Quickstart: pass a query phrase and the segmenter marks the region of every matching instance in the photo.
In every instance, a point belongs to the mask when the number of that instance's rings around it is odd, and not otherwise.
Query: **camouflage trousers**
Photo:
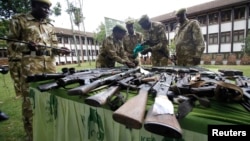
[[[152,66],[168,66],[168,58],[164,57],[160,58],[157,58],[151,57]]]
[[[53,61],[50,57],[46,56],[41,56],[37,57],[23,57],[22,62],[21,78],[22,86],[21,85],[22,90],[23,100],[22,107],[22,111],[24,127],[27,137],[28,141],[32,141],[33,139],[33,130],[32,126],[33,120],[33,115],[30,97],[29,90],[29,83],[26,82],[26,79],[28,75],[43,73],[55,73],[56,71],[55,63]]]
[[[180,66],[194,66],[192,57],[194,56],[186,56],[178,57],[177,55],[177,65]]]
[[[9,61],[9,67],[10,75],[13,81],[14,85],[14,87],[16,94],[17,97],[22,95],[21,88],[21,61]]]

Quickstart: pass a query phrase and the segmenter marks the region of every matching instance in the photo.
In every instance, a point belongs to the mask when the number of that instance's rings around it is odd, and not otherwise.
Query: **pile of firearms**
[[[129,128],[135,129],[139,129],[143,126],[147,131],[164,136],[175,138],[182,138],[182,131],[178,121],[185,117],[190,112],[197,102],[204,107],[210,107],[210,98],[223,101],[233,101],[240,102],[246,109],[250,111],[250,96],[249,91],[250,79],[244,76],[242,72],[237,70],[221,70],[217,73],[203,68],[195,67],[186,68],[188,67],[169,66],[171,67],[131,68],[106,68],[79,70],[77,71],[73,68],[63,68],[62,73],[50,74],[40,74],[32,75],[27,77],[27,82],[34,82],[39,81],[38,89],[42,92],[52,90],[50,89],[64,88],[67,90],[67,94],[73,96],[85,96],[84,101],[87,105],[98,107],[108,105],[111,110],[113,110],[113,119]],[[149,95],[154,98],[154,102],[149,109],[147,107],[148,97]],[[174,104],[178,104],[178,108],[175,113]],[[136,95],[130,98],[128,98],[131,93],[136,93]],[[77,82],[79,85],[75,86]]]

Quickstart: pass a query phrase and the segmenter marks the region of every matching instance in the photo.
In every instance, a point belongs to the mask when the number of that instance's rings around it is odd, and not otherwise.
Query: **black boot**
[[[9,117],[4,113],[0,111],[0,121],[7,120]]]

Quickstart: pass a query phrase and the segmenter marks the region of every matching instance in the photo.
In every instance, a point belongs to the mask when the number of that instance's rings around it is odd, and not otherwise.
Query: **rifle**
[[[133,79],[134,79],[134,76],[130,76],[130,77],[125,78],[121,80],[117,81],[117,84],[113,86],[111,86],[107,89],[99,93],[89,97],[85,99],[85,103],[91,106],[99,107],[107,103],[108,99],[111,97],[121,89],[125,87],[129,87],[129,85],[127,83]]]
[[[134,68],[136,69],[130,69],[124,72],[120,73],[107,77],[104,77],[106,78],[96,80],[86,85],[85,85],[75,88],[68,90],[68,95],[84,95],[88,93],[90,91],[98,87],[112,82],[121,80],[122,78],[126,77],[130,74],[135,72],[139,70],[139,68]]]
[[[168,99],[167,94],[171,85],[173,80],[173,76],[169,75],[166,73],[161,73],[160,79],[157,82],[153,87],[152,92],[156,93],[155,101],[147,113],[146,117],[144,121],[144,127],[147,131],[164,136],[176,138],[181,138],[182,136],[182,130],[176,117],[174,113],[174,107],[171,101]]]
[[[63,77],[57,79],[56,82],[49,83],[43,84],[38,86],[38,89],[42,92],[47,91],[54,88],[64,87],[71,84],[78,83],[81,85],[84,85],[90,83],[92,81],[104,76],[107,76],[115,74],[122,72],[118,70],[103,70],[105,71],[97,70],[89,70],[87,71],[83,71],[77,72],[67,76]]]
[[[143,126],[142,125],[144,119],[144,115],[146,110],[146,106],[148,95],[149,90],[151,89],[152,85],[148,84],[142,84],[139,86],[139,90],[138,95],[137,95],[130,99],[120,107],[113,113],[113,118],[115,121],[125,125],[125,126],[129,128],[139,129]]]
[[[3,40],[8,41],[21,43],[29,45],[28,44],[30,43],[23,41],[13,39],[9,39],[4,37],[0,37],[0,40]],[[38,45],[38,47],[47,48],[49,48],[57,50],[67,51],[69,50],[63,49],[62,49],[54,47],[43,45]]]
[[[249,88],[250,84],[250,79],[242,76],[239,76],[235,81],[237,86],[241,87],[241,88],[243,92],[243,97],[241,102],[240,103],[244,108],[250,112],[250,86]]]
[[[56,80],[60,78],[64,77],[75,72],[74,69],[75,68],[69,68],[71,69],[66,68],[62,68],[62,73],[49,73],[45,74],[45,73],[30,75],[27,76],[26,81],[26,82],[30,83],[28,82],[35,82],[39,81],[50,80],[54,79]]]

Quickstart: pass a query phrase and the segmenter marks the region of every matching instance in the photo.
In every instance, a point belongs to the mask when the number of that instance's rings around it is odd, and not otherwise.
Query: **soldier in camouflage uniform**
[[[96,67],[99,68],[110,68],[115,67],[115,62],[126,65],[129,67],[135,67],[135,64],[129,61],[129,60],[124,50],[122,39],[126,34],[126,29],[120,25],[117,25],[113,28],[112,35],[108,36],[103,42],[100,48],[100,52],[96,61]]]
[[[126,23],[126,27],[128,32],[123,39],[123,41],[124,49],[130,61],[135,63],[136,66],[139,65],[139,56],[135,57],[133,54],[133,51],[137,44],[138,44],[142,43],[143,39],[143,35],[141,33],[134,30],[134,21],[133,19],[129,19],[124,23]]]
[[[203,37],[202,32],[200,28],[199,23],[197,20],[189,20],[186,16],[186,10],[187,9],[183,8],[176,12],[177,21],[179,22],[176,27],[176,34],[174,38],[176,49],[177,65],[182,66],[193,66],[198,65],[200,64],[201,56],[205,48],[204,38]]]
[[[149,46],[151,47],[145,49],[140,53],[143,55],[148,54],[146,53],[151,52],[151,58],[152,66],[167,66],[168,64],[168,60],[169,50],[167,44],[166,30],[165,25],[159,22],[151,21],[147,15],[143,15],[138,21],[141,26],[144,30],[144,40],[150,42]]]
[[[29,98],[29,83],[25,82],[28,75],[43,73],[56,73],[55,59],[55,55],[62,54],[68,54],[68,52],[64,50],[57,49],[57,45],[58,43],[57,38],[55,34],[53,25],[49,21],[47,18],[49,14],[51,4],[50,0],[31,0],[31,5],[32,9],[30,12],[23,14],[18,14],[13,16],[10,21],[10,25],[8,38],[11,39],[23,41],[27,42],[28,44],[21,43],[15,42],[9,42],[8,50],[18,54],[22,54],[21,63],[21,82],[22,86],[21,87],[23,99],[22,108],[23,120],[24,124],[24,128],[26,132],[28,141],[32,141],[33,139],[32,116],[33,116],[30,99]],[[43,46],[48,46],[53,48],[48,48]]]

